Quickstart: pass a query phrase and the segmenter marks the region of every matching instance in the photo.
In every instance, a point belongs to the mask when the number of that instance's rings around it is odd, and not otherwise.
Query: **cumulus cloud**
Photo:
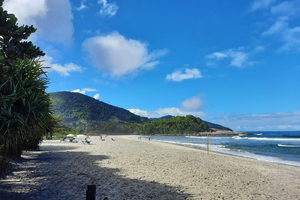
[[[157,118],[168,115],[177,116],[182,116],[191,115],[196,116],[201,118],[207,116],[207,114],[201,111],[184,111],[180,109],[175,107],[170,107],[172,108],[162,108],[150,111],[143,110],[137,109],[127,109],[131,112],[137,115],[150,118]]]
[[[44,39],[59,43],[62,43],[67,45],[72,44],[73,40],[72,36],[74,32],[72,21],[73,17],[71,10],[71,6],[69,0],[37,0],[39,1],[25,0],[20,1],[18,0],[6,0],[3,5],[4,9],[8,10],[9,13],[14,13],[18,19],[18,23],[21,25],[34,25],[35,28],[37,28],[37,35],[38,39]]]
[[[74,90],[71,92],[78,93],[85,94],[85,91],[78,89]]]
[[[111,17],[115,15],[119,7],[118,6],[116,3],[107,3],[107,0],[99,0],[98,3],[98,4],[102,4],[102,6],[100,10],[100,14],[103,16],[106,16]]]
[[[204,103],[202,99],[201,101],[202,94],[198,94],[198,95],[192,97],[185,100],[179,104],[181,109],[181,110],[188,111],[198,111],[199,109],[204,107]]]
[[[148,111],[146,111],[138,109],[128,109],[131,113],[141,116],[145,117],[149,117],[149,115],[150,115]]]
[[[82,70],[83,69],[79,66],[73,63],[70,63],[66,64],[63,66],[59,64],[54,64],[53,62],[53,58],[49,56],[45,56],[40,59],[44,61],[43,64],[44,67],[50,67],[45,70],[49,72],[50,72],[54,71],[58,73],[62,76],[70,76],[70,72],[81,72]]]
[[[206,56],[209,59],[214,62],[208,62],[209,65],[211,65],[220,60],[226,58],[230,58],[231,60],[231,61],[230,65],[238,67],[243,67],[251,63],[249,61],[248,63],[249,54],[239,50],[230,49],[222,52],[215,52]]]
[[[237,129],[247,131],[263,130],[267,131],[286,130],[299,130],[300,128],[299,123],[300,125],[300,111],[297,111],[293,112],[289,112],[269,113],[265,114],[243,115],[234,115],[221,117],[210,120],[214,123],[216,123],[220,124],[224,126],[230,127],[233,129]]]
[[[170,80],[180,82],[187,79],[196,79],[204,77],[202,76],[200,71],[198,69],[194,68],[195,69],[190,69],[186,68],[185,71],[185,72],[180,71],[182,70],[178,70],[172,73],[173,74],[168,74],[166,77],[167,80]]]
[[[87,92],[99,91],[97,89],[87,88],[83,88],[82,90],[78,89],[73,90],[72,92],[74,92],[84,94]],[[96,94],[94,97],[94,98],[97,97],[98,97],[99,100],[100,94]]]
[[[119,77],[123,75],[133,73],[138,70],[151,68],[159,64],[159,61],[155,60],[159,57],[164,56],[167,52],[167,50],[160,50],[149,53],[147,48],[147,44],[133,39],[128,39],[121,35],[117,32],[114,32],[105,36],[99,36],[93,37],[88,39],[83,42],[83,49],[88,53],[91,60],[94,66],[98,68],[103,73],[111,75],[113,77]]]
[[[99,93],[98,93],[96,94],[95,94],[93,98],[97,100],[99,100],[101,98]]]
[[[200,109],[204,107],[204,101],[200,99],[203,95],[204,94],[199,94],[195,96],[187,99],[179,104],[179,108],[173,107],[165,108],[161,108],[154,110],[147,110],[149,111],[138,109],[129,109],[129,111],[133,113],[144,117],[157,118],[168,115],[177,116],[182,116],[191,115],[199,117],[204,117],[208,115],[200,110]]]

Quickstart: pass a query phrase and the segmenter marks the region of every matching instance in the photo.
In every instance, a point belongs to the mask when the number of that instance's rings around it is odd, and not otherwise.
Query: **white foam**
[[[278,144],[279,147],[283,147],[296,148],[300,148],[300,146],[298,145],[288,145]]]
[[[209,145],[209,150],[215,152],[222,153],[235,156],[244,157],[252,159],[277,163],[295,166],[299,166],[300,168],[300,162],[293,161],[283,160],[279,158],[275,157],[260,155],[255,154],[250,152],[239,150],[233,150],[228,148],[224,148],[227,146],[221,145]],[[184,143],[172,141],[165,141],[157,140],[166,143],[184,145],[197,147],[203,149],[207,150],[207,144],[200,144],[188,143]],[[233,136],[236,137],[240,137],[238,136]]]
[[[235,136],[231,137],[234,139],[238,139],[251,140],[256,140],[271,141],[300,141],[300,139],[288,138],[268,138],[252,137],[246,137]]]
[[[186,136],[184,137],[195,139],[207,139],[207,136]],[[209,136],[209,139],[228,139],[225,137],[221,137],[213,136]]]

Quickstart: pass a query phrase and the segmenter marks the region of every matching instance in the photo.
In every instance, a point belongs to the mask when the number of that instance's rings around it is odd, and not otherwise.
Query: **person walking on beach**
[[[102,140],[102,135],[100,135],[100,139]]]

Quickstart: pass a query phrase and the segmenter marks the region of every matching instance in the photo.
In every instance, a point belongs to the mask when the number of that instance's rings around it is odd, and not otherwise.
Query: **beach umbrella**
[[[87,137],[84,135],[78,135],[75,137]]]
[[[67,137],[74,137],[74,135],[72,134],[68,134]]]

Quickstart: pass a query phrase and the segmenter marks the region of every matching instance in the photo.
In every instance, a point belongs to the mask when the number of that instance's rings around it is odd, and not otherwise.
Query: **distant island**
[[[151,135],[155,134],[166,135],[201,135],[209,133],[212,134],[218,134],[235,135],[240,133],[234,132],[229,128],[216,124],[204,121],[198,117],[190,115],[184,116],[177,116],[177,117],[169,115],[158,118],[149,118],[136,115],[125,109],[111,105],[88,96],[79,93],[65,92],[54,92],[50,94],[52,102],[52,107],[55,115],[59,117],[63,120],[64,125],[92,134],[94,133],[107,134],[134,134]]]

